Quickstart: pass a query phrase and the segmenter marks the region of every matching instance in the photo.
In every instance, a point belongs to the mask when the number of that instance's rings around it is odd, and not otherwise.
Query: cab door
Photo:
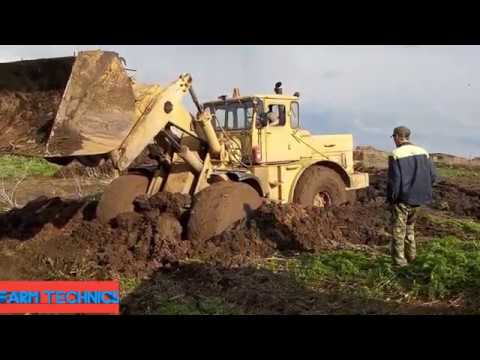
[[[286,162],[296,160],[299,158],[297,150],[297,141],[291,135],[293,130],[291,126],[290,119],[291,110],[289,101],[272,101],[265,104],[265,112],[273,112],[279,120],[278,124],[266,124],[266,126],[261,129],[262,155],[263,161],[269,163]]]

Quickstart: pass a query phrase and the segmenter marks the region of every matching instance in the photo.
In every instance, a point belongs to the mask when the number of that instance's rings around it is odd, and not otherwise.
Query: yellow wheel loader
[[[124,174],[113,181],[105,191],[97,207],[97,218],[106,223],[120,214],[134,209],[133,200],[140,195],[151,196],[160,191],[193,195],[187,234],[192,241],[203,241],[221,232],[268,200],[284,203],[292,202],[308,206],[332,206],[354,201],[355,190],[368,187],[368,174],[355,172],[353,166],[353,135],[314,135],[300,126],[299,93],[289,96],[282,94],[281,83],[276,84],[273,94],[242,96],[237,88],[231,97],[221,96],[215,101],[200,103],[193,89],[191,75],[183,74],[167,86],[140,84],[128,75],[123,59],[113,52],[86,51],[72,57],[23,61],[0,64],[0,153],[40,156],[54,163],[65,165],[75,159],[87,166],[96,166],[108,160]],[[197,112],[194,117],[181,103],[186,95],[195,103]],[[146,152],[155,162],[138,166],[136,159]]]

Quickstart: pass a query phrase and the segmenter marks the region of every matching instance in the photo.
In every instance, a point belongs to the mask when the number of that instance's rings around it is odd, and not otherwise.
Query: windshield
[[[215,128],[223,127],[226,130],[235,130],[250,129],[252,125],[255,104],[251,101],[244,101],[246,102],[226,103],[206,104],[212,114],[214,114],[217,120],[214,124]]]

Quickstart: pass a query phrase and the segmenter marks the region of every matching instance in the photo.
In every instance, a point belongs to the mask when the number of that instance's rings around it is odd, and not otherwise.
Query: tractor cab
[[[281,83],[276,83],[275,94],[247,96],[241,97],[237,88],[232,97],[220,96],[218,101],[205,103],[204,106],[209,109],[213,117],[214,127],[219,137],[235,143],[230,147],[235,149],[244,164],[257,165],[263,163],[288,162],[300,159],[298,153],[293,151],[296,141],[290,134],[301,131],[299,115],[299,96],[287,96],[282,94],[280,87]]]

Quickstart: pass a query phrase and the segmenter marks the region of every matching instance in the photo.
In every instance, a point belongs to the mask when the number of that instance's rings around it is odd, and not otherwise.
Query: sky
[[[352,46],[248,45],[147,46],[125,45],[44,45],[28,46],[0,45],[0,62],[72,55],[75,51],[100,49],[118,52],[127,61],[127,67],[136,70],[135,75],[139,81],[166,85],[186,71],[192,75],[196,92],[201,101],[212,100],[223,94],[231,95],[233,88],[238,87],[242,95],[272,93],[275,82],[282,81],[284,94],[300,93],[300,114],[302,126],[316,134],[353,133],[355,145],[370,145],[388,151],[394,147],[390,136],[394,127],[401,125],[409,127],[412,132],[411,140],[431,152],[442,152],[468,157],[480,157],[480,46]]]

